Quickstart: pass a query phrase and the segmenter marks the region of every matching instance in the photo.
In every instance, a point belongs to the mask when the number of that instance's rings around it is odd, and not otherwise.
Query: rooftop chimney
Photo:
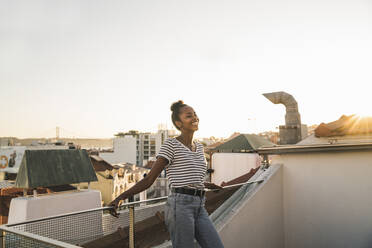
[[[300,115],[298,111],[298,107],[297,102],[292,95],[282,91],[278,92],[266,93],[262,94],[273,103],[276,104],[283,104],[286,108],[285,122],[285,126],[279,126],[280,144],[295,144],[301,140],[306,136],[307,131],[306,125],[301,125],[301,119]]]

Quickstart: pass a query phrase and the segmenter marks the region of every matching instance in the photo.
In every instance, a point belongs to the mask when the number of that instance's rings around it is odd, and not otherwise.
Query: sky
[[[22,138],[55,136],[56,126],[60,127],[61,137],[100,138],[109,138],[119,131],[138,130],[144,132],[155,132],[159,124],[163,123],[172,128],[170,105],[180,99],[194,108],[200,119],[199,129],[195,137],[229,137],[233,132],[252,133],[274,130],[284,124],[285,106],[273,104],[261,94],[271,92],[284,91],[290,94],[297,100],[302,123],[310,125],[333,121],[345,114],[355,114],[372,115],[370,104],[372,75],[372,2],[357,0],[342,1],[326,0],[186,0],[62,0],[0,0],[0,90],[1,108],[0,137],[11,136]]]

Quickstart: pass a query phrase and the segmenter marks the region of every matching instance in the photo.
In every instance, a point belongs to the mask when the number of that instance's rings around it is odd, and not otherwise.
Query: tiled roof
[[[14,187],[14,182],[8,181],[0,181],[0,189],[3,188],[9,188]]]
[[[312,134],[307,137],[296,144],[296,146],[322,145],[331,144],[350,144],[367,143],[371,143],[372,141],[372,133],[370,134],[360,134],[348,135],[336,136],[320,137],[316,137],[315,134]]]
[[[315,136],[320,137],[345,136],[344,135],[367,134],[372,134],[372,117],[360,117],[356,115],[352,115],[348,116],[343,115],[337,120],[332,122],[326,123],[321,123],[315,130]]]
[[[95,173],[90,158],[85,150],[26,150],[24,155],[16,178],[15,187],[24,188],[28,188],[47,187],[61,185],[84,182],[90,182],[98,180]]]
[[[110,171],[114,169],[114,167],[109,163],[102,159],[101,157],[92,155],[91,154],[90,158],[93,165],[94,169],[96,172],[110,170]]]
[[[212,149],[221,152],[230,152],[255,151],[259,148],[265,146],[273,146],[275,145],[263,137],[253,134],[241,134],[236,137]]]

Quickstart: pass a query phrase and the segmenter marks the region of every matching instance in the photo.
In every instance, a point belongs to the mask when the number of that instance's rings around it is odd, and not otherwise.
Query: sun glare
[[[371,111],[360,111],[358,112],[354,115],[360,119],[362,119],[368,117],[372,117],[372,115]]]

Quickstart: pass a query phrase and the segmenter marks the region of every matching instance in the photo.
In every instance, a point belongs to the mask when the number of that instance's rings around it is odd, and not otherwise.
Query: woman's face
[[[176,121],[177,126],[179,127],[181,131],[185,130],[192,131],[197,131],[198,129],[199,119],[192,107],[188,106],[185,106],[181,108],[179,116],[180,121]]]

